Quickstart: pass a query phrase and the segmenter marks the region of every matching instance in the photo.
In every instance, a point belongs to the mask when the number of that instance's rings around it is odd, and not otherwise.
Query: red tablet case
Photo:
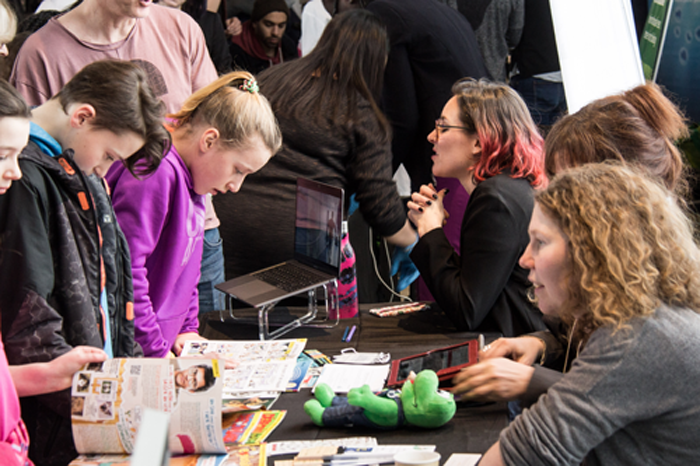
[[[468,362],[460,365],[452,366],[437,371],[438,379],[442,381],[450,379],[463,368],[475,364],[478,357],[478,340],[474,339],[462,343],[435,349],[403,358],[397,359],[392,361],[387,386],[392,387],[399,386],[403,384],[406,380],[397,380],[401,362],[412,359],[423,357],[432,353],[443,351],[447,351],[464,346],[468,346]]]

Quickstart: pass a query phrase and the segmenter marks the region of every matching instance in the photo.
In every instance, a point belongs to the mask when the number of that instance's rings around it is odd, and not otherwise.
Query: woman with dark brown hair
[[[390,242],[401,247],[410,246],[416,239],[416,233],[410,225],[392,177],[390,126],[377,105],[388,51],[386,29],[372,13],[358,9],[339,14],[328,24],[318,45],[305,57],[272,67],[259,76],[261,92],[268,98],[279,121],[284,140],[283,148],[262,170],[251,175],[236,196],[218,196],[213,200],[220,216],[227,275],[234,277],[293,258],[295,197],[297,177],[304,177],[344,188],[346,193],[346,213],[351,194],[355,194],[361,213],[372,228]]]

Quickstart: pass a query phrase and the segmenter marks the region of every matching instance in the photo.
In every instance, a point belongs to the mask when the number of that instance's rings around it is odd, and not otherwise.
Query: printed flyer
[[[132,454],[143,411],[149,408],[171,413],[169,443],[172,454],[192,454],[197,453],[220,454],[227,453],[223,441],[221,402],[223,380],[219,360],[188,358],[161,359],[139,358],[135,359],[115,359],[89,364],[76,373],[73,380],[71,410],[73,433],[77,450],[82,454]]]
[[[297,359],[306,345],[306,339],[291,339],[289,340],[250,341],[191,341],[185,342],[181,355],[185,357],[192,356],[204,356],[211,354],[238,362],[238,366],[234,369],[228,369],[224,371],[224,377],[223,399],[238,398],[241,393],[256,392],[282,392],[288,388],[288,384],[294,373]]]

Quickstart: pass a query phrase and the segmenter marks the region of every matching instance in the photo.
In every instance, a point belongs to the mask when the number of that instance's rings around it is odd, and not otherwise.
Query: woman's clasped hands
[[[421,237],[428,232],[438,228],[442,228],[449,214],[444,208],[443,199],[449,190],[444,189],[439,191],[431,184],[421,186],[420,191],[412,194],[411,199],[407,204],[409,209],[408,216],[411,221],[416,226],[418,233]]]

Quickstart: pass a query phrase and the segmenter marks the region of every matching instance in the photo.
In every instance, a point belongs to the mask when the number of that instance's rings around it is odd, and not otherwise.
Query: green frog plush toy
[[[439,381],[435,371],[425,369],[412,379],[405,382],[401,390],[387,390],[376,395],[371,392],[368,385],[350,390],[347,397],[337,396],[327,384],[319,384],[315,390],[315,399],[307,401],[304,406],[305,411],[316,425],[329,427],[350,426],[364,426],[387,430],[409,425],[427,428],[441,427],[455,415],[456,405],[452,394],[438,389]]]

